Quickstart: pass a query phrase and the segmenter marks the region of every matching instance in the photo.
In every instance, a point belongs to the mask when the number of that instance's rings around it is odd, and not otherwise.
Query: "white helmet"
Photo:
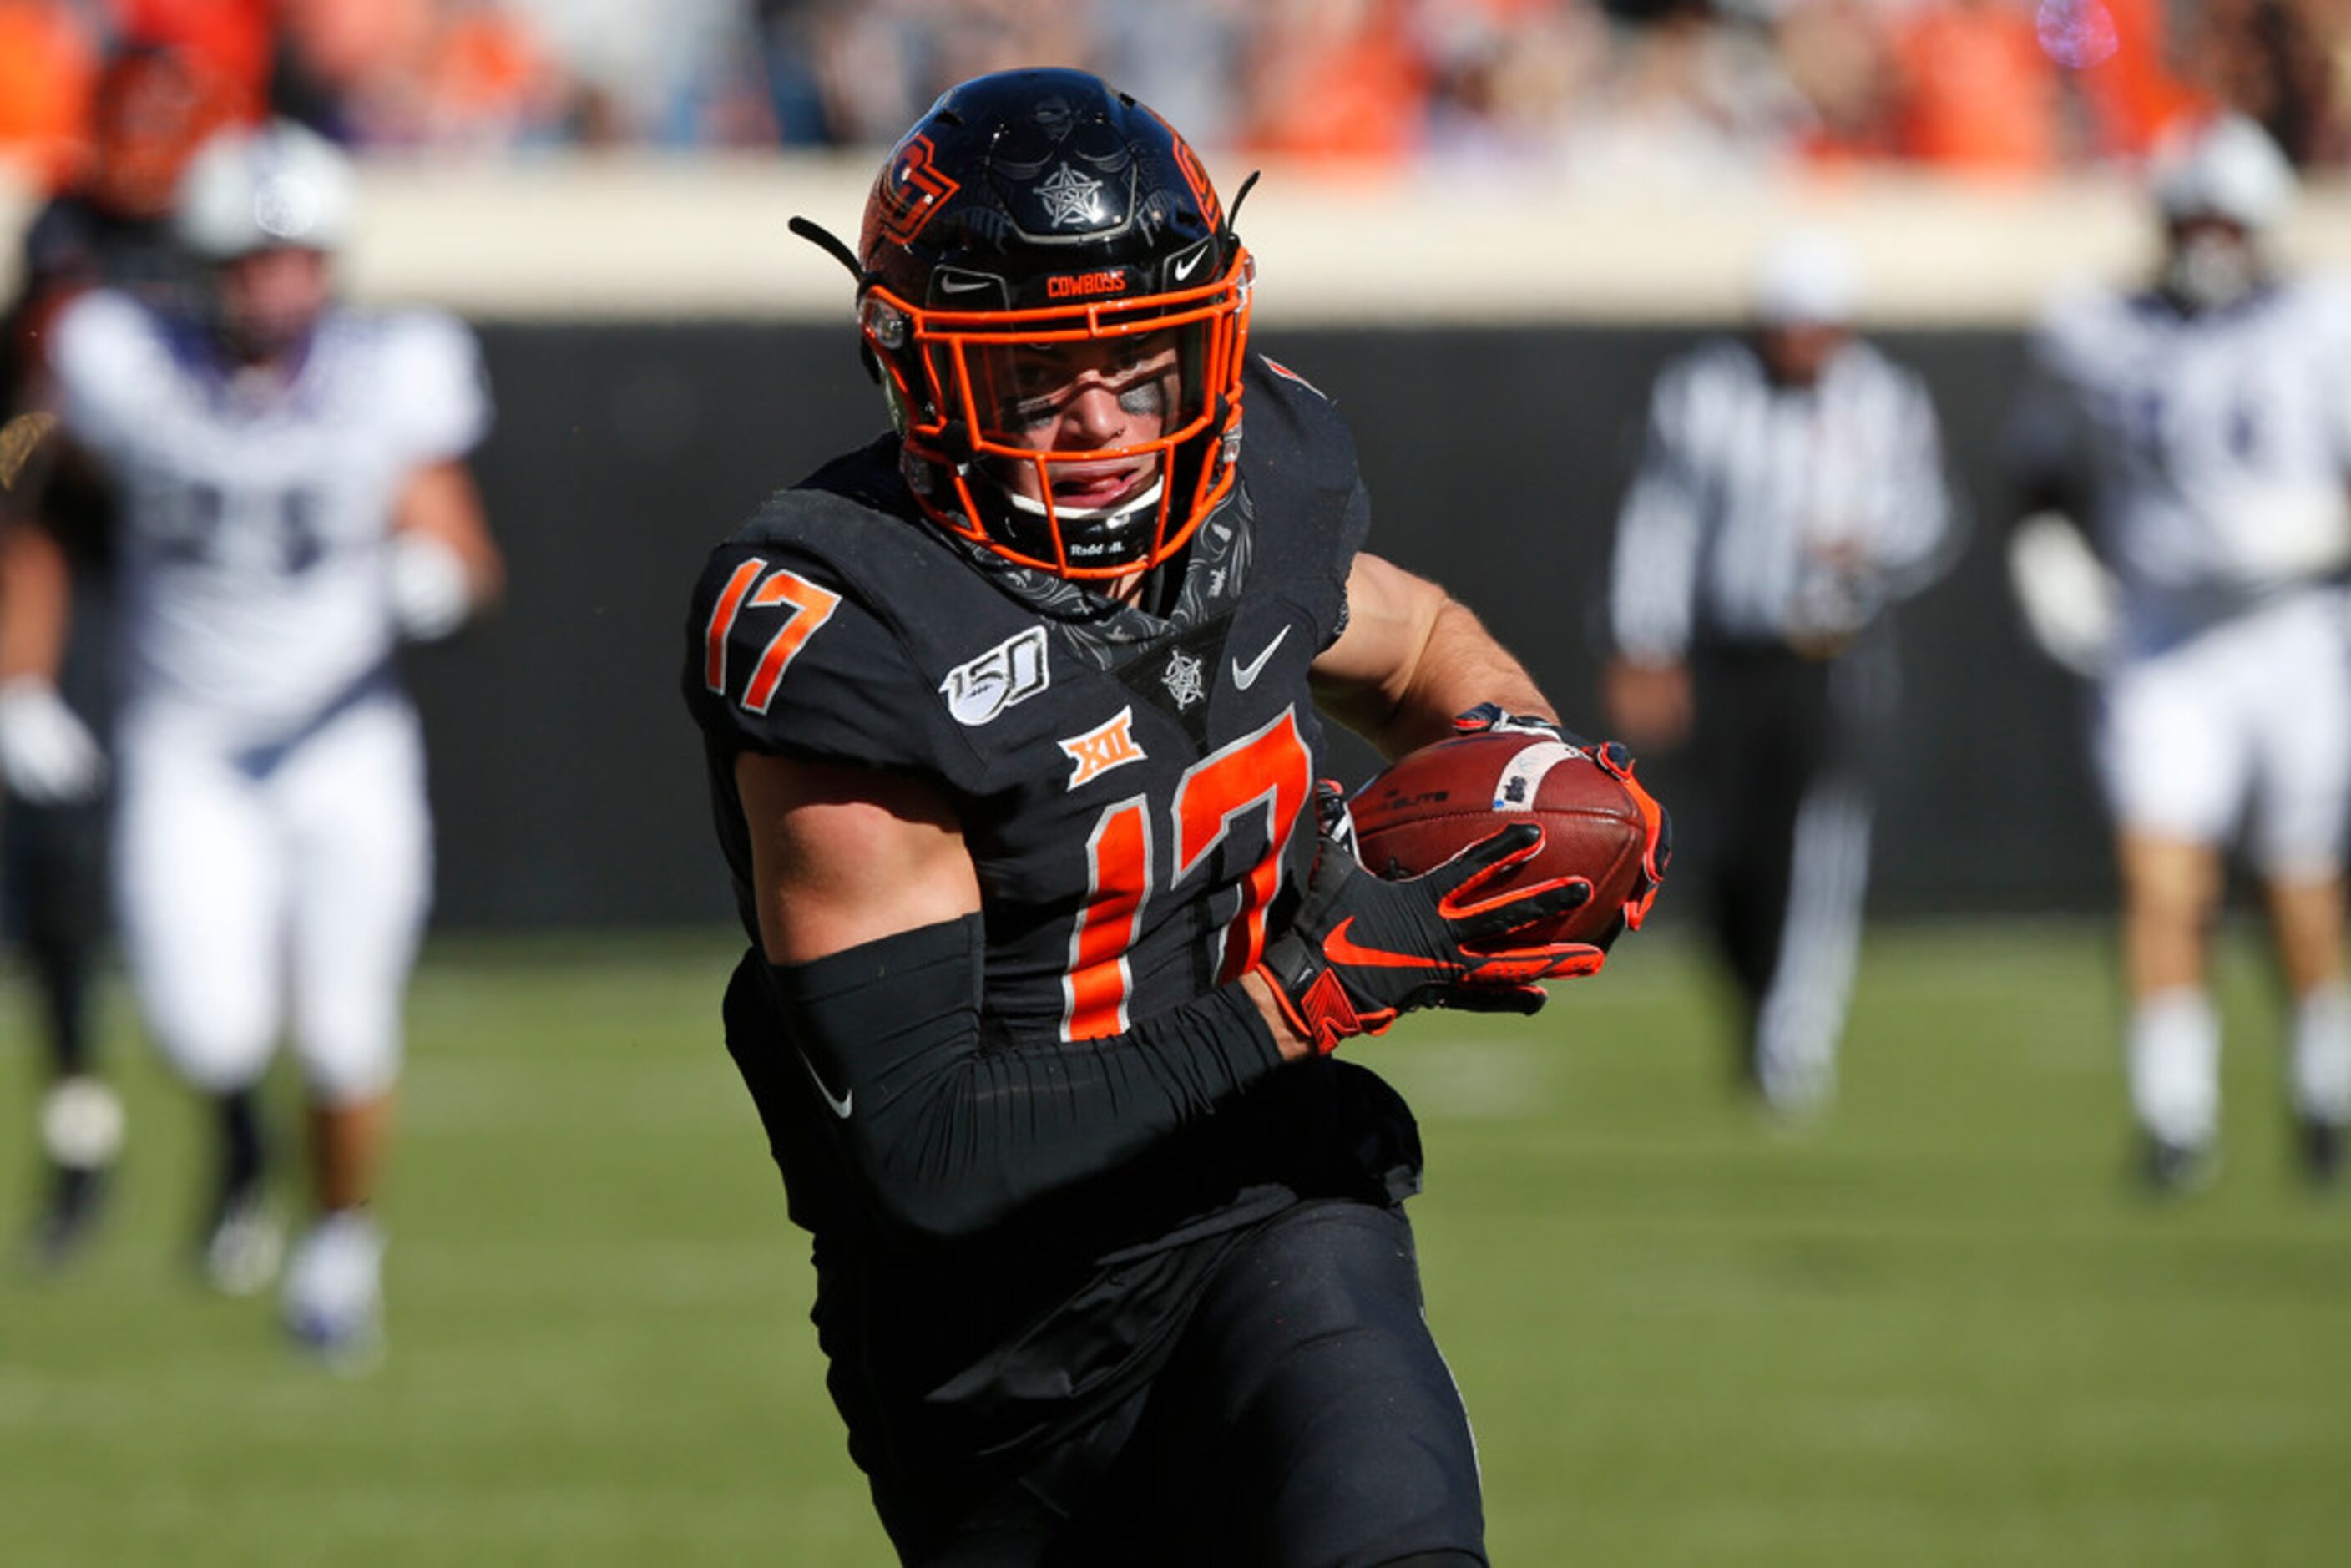
[[[333,251],[347,240],[355,205],[355,182],[349,158],[323,138],[292,121],[277,120],[262,127],[232,129],[209,139],[192,159],[177,187],[173,225],[179,240],[190,252],[210,260],[225,261],[257,250],[284,247]]]
[[[2281,220],[2293,199],[2296,182],[2293,170],[2274,142],[2258,124],[2241,114],[2229,113],[2168,138],[2152,158],[2151,190],[2166,220],[2175,223],[2196,218],[2218,218],[2256,235]]]

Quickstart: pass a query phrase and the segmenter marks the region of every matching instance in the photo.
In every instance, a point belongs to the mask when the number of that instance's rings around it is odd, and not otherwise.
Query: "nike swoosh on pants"
[[[837,1118],[847,1120],[852,1113],[853,1089],[839,1096],[833,1094],[804,1054],[796,1051],[805,1071],[827,1105]]]

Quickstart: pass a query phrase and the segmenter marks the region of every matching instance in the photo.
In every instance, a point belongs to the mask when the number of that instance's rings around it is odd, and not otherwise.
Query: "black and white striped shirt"
[[[1620,512],[1609,612],[1617,652],[1640,664],[1675,663],[1698,641],[1837,645],[1866,623],[1887,603],[1926,584],[1954,555],[1958,532],[1934,409],[1920,378],[1857,339],[1835,351],[1813,387],[1775,385],[1755,350],[1741,339],[1706,343],[1667,366],[1654,390],[1640,467]]]

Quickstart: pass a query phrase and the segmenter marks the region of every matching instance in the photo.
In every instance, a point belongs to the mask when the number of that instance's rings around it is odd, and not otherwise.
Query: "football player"
[[[352,215],[353,177],[343,154],[299,127],[278,123],[215,135],[196,153],[177,187],[172,223],[204,275],[183,313],[104,288],[78,298],[57,320],[50,353],[67,437],[113,476],[121,499],[110,545],[119,601],[114,840],[118,918],[144,1021],[173,1067],[219,1105],[223,1155],[204,1255],[213,1282],[233,1291],[257,1291],[273,1273],[278,1250],[252,1093],[285,1027],[306,1075],[316,1216],[286,1274],[285,1320],[300,1339],[348,1365],[371,1354],[379,1333],[381,1235],[369,1209],[400,1062],[402,993],[430,894],[429,835],[417,719],[392,667],[400,639],[444,635],[497,591],[502,570],[464,461],[489,416],[473,339],[455,321],[427,313],[368,316],[335,305],[331,261]],[[6,690],[40,690],[53,678],[68,601],[53,543],[19,529],[5,552]]]
[[[1247,346],[1253,265],[1200,161],[1165,121],[1088,74],[1023,69],[948,90],[887,158],[854,248],[802,224],[856,273],[859,332],[895,428],[776,497],[712,558],[692,602],[684,692],[705,734],[719,833],[750,944],[725,996],[726,1040],[762,1116],[796,1221],[814,1233],[818,1327],[833,1395],[888,1532],[909,1563],[1483,1563],[1478,1468],[1464,1408],[1426,1324],[1404,1199],[1421,1179],[1414,1119],[1388,1085],[1331,1051],[1416,1007],[1534,1011],[1544,979],[1598,968],[1601,949],[1512,935],[1590,897],[1577,877],[1498,894],[1488,884],[1540,841],[1531,823],[1500,831],[1416,882],[1373,878],[1347,848],[1318,706],[1396,754],[1470,727],[1551,723],[1552,711],[1519,664],[1441,589],[1361,550],[1369,510],[1348,435],[1325,397]]]
[[[2142,292],[2089,292],[2057,302],[2034,338],[2034,376],[2015,418],[2014,452],[2025,519],[2012,538],[2011,565],[2032,627],[2052,654],[2092,676],[2094,754],[2116,833],[2130,1013],[2126,1034],[2130,1101],[2141,1131],[2145,1176],[2164,1191],[2209,1177],[2217,1148],[2220,1027],[2207,988],[2208,937],[2221,898],[2224,852],[2248,814],[2247,848],[2264,885],[2283,972],[2294,996],[2289,1092],[2309,1173],[2334,1178],[2351,1108],[2351,1000],[2344,963],[2343,835],[2351,779],[2351,695],[2342,575],[2351,564],[2351,298],[2335,284],[2281,276],[2271,246],[2294,194],[2291,169],[2259,127],[2234,115],[2195,127],[2161,151],[2151,170],[2165,245],[2158,274]]]
[[[19,287],[0,339],[0,516],[38,515],[74,549],[75,638],[56,682],[0,688],[0,778],[8,796],[4,817],[5,902],[9,925],[31,961],[52,1072],[41,1112],[42,1144],[50,1169],[28,1251],[36,1267],[58,1268],[77,1254],[91,1233],[124,1126],[120,1101],[97,1070],[89,994],[95,956],[106,932],[104,761],[89,728],[104,709],[102,564],[92,558],[114,503],[101,475],[64,456],[54,433],[55,386],[46,358],[50,327],[68,302],[93,287],[112,287],[165,304],[184,283],[185,260],[170,235],[169,208],[175,182],[195,147],[238,112],[225,86],[181,55],[157,47],[130,47],[110,57],[91,94],[85,162],[69,185],[41,209],[25,235]]]

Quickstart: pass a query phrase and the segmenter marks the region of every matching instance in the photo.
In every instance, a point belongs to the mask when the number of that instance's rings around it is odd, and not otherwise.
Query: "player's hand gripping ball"
[[[1366,868],[1388,879],[1420,874],[1512,822],[1531,821],[1544,832],[1540,850],[1492,885],[1493,893],[1562,877],[1587,878],[1593,889],[1591,899],[1544,925],[1513,933],[1513,942],[1579,942],[1606,949],[1623,931],[1643,924],[1670,859],[1670,829],[1665,810],[1635,779],[1632,759],[1621,743],[1583,743],[1553,729],[1479,723],[1474,709],[1458,737],[1406,754],[1366,784],[1350,802],[1359,857]]]

